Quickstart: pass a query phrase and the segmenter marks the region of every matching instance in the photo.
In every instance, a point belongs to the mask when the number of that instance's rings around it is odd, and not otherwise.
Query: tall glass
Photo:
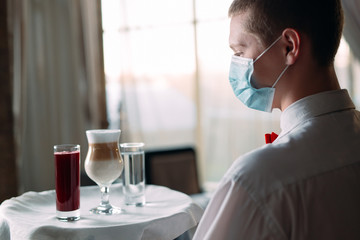
[[[101,191],[101,202],[98,206],[90,210],[91,213],[98,214],[104,214],[109,215],[122,213],[119,207],[112,206],[109,201],[109,193],[111,184],[120,176],[123,169],[123,163],[119,148],[120,129],[114,130],[98,129],[100,130],[90,130],[86,131],[87,138],[89,146],[87,155],[85,161],[85,170],[87,174],[93,181],[97,183]]]
[[[80,217],[80,146],[71,144],[64,144],[62,145],[55,145],[54,148],[55,173],[56,203],[56,217],[61,221],[77,221]]]
[[[125,198],[125,204],[130,205],[143,206],[145,203],[145,168],[143,143],[124,143],[120,145],[121,152],[125,167],[124,166],[123,183],[123,191]]]

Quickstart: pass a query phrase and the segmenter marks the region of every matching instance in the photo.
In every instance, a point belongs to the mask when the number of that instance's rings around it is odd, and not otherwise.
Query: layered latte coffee
[[[120,176],[123,169],[123,164],[120,153],[119,149],[118,138],[119,134],[119,130],[108,131],[98,130],[92,130],[87,132],[89,143],[89,147],[87,155],[85,162],[85,170],[88,176],[96,183],[101,186],[108,186]]]

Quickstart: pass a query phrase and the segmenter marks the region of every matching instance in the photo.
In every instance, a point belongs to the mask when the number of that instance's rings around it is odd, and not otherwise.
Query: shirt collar
[[[287,132],[302,122],[314,117],[325,114],[338,111],[349,109],[356,109],[346,89],[342,90],[338,90],[322,92],[317,94],[311,95],[301,99],[295,102],[286,108],[282,114],[280,120],[280,126],[283,133]]]

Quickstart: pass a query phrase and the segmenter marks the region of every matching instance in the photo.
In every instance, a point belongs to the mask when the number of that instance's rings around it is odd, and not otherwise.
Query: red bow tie
[[[275,141],[278,136],[276,133],[272,132],[271,134],[267,133],[266,135],[265,133],[265,140],[266,144],[273,143],[271,142]]]

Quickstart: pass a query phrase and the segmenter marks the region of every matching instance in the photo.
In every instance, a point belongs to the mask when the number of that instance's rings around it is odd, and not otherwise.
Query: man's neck
[[[326,91],[336,90],[341,89],[333,66],[325,67],[321,67],[312,65],[308,65],[304,67],[307,69],[297,69],[292,72],[291,81],[287,86],[282,86],[287,89],[287,91],[283,91],[284,93],[281,98],[280,104],[279,108],[283,111],[290,105],[295,102],[305,97],[318,93]]]

